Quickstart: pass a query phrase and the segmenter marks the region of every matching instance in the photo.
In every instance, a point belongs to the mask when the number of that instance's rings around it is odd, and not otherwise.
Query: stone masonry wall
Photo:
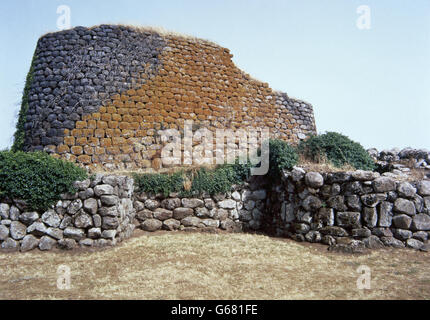
[[[318,242],[329,245],[330,250],[362,253],[365,248],[406,247],[428,251],[430,247],[430,180],[423,180],[413,183],[393,179],[375,172],[360,171],[329,173],[305,172],[301,167],[283,173],[281,183],[273,185],[266,176],[254,177],[240,185],[233,186],[231,192],[214,195],[204,194],[184,196],[174,193],[167,196],[137,192],[132,179],[128,177],[103,174],[96,174],[90,179],[76,183],[78,193],[64,195],[56,205],[45,212],[31,212],[25,208],[22,201],[1,201],[0,206],[0,249],[26,251],[34,249],[49,250],[54,248],[69,249],[80,247],[94,247],[113,246],[132,235],[136,228],[149,232],[161,230],[174,231],[196,230],[238,232],[256,231],[282,237],[288,237],[298,241]]]
[[[136,219],[137,225],[146,231],[168,230],[207,229],[215,229],[219,228],[231,232],[237,232],[251,230],[260,230],[263,214],[266,210],[266,189],[265,182],[257,179],[250,179],[252,180],[241,185],[233,186],[232,191],[228,193],[215,195],[204,194],[187,197],[181,196],[178,194],[172,194],[167,197],[162,195],[148,195],[144,193],[136,193],[135,197],[134,206],[136,210]]]
[[[169,128],[182,129],[185,119],[193,120],[197,127],[204,127],[214,132],[218,128],[234,129],[253,127],[269,127],[271,136],[296,143],[307,134],[316,132],[312,106],[305,102],[289,98],[287,94],[273,91],[267,84],[254,80],[235,66],[229,50],[207,41],[197,39],[158,33],[154,31],[114,25],[104,25],[91,28],[78,27],[73,29],[45,35],[39,39],[35,53],[33,78],[28,95],[29,106],[25,121],[25,140],[24,147],[25,151],[44,150],[56,156],[93,168],[112,169],[129,169],[159,166],[159,150],[162,144],[156,130]]]
[[[274,185],[270,192],[268,209],[264,218],[264,227],[269,233],[292,238],[299,241],[318,242],[330,245],[332,250],[352,252],[361,252],[364,248],[397,247],[408,247],[416,249],[429,250],[430,246],[428,241],[430,234],[430,180],[423,180],[413,183],[393,179],[375,172],[358,171],[352,172],[326,173],[306,172],[300,168],[296,168],[290,172],[284,172],[283,181],[280,185]]]
[[[67,194],[53,207],[45,212],[28,211],[22,201],[12,201],[0,203],[0,241],[2,249],[16,251],[14,250],[28,251],[37,247],[41,250],[50,250],[56,247],[63,249],[73,249],[79,246],[86,247],[101,247],[114,245],[131,236],[134,229],[135,212],[132,201],[133,189],[133,180],[125,176],[102,175],[98,174],[95,178],[75,183],[78,190],[77,194]]]

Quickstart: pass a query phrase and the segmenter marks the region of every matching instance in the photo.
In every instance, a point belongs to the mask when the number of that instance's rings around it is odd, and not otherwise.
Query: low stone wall
[[[261,181],[254,180],[237,186],[233,186],[232,191],[225,194],[220,194],[214,195],[204,194],[192,196],[182,196],[178,194],[171,194],[167,197],[162,195],[148,195],[144,193],[136,193],[134,203],[134,207],[136,211],[136,225],[146,231],[156,231],[162,229],[171,231],[176,230],[199,229],[220,229],[232,232],[237,232],[249,230],[260,230],[263,214],[266,210],[266,189],[262,189]]]
[[[8,201],[0,204],[0,243],[2,249],[14,251],[18,250],[27,251],[37,248],[41,250],[50,250],[56,247],[63,249],[73,249],[79,246],[90,247],[100,247],[114,245],[126,238],[130,237],[134,229],[134,223],[135,212],[132,201],[133,189],[133,180],[127,176],[97,175],[91,179],[75,183],[78,190],[76,194],[67,194],[54,206],[45,212],[27,211],[24,201]]]
[[[349,251],[361,251],[365,248],[396,247],[407,247],[426,250],[430,247],[428,241],[430,234],[430,181],[424,180],[414,183],[396,181],[389,177],[383,176],[375,172],[358,171],[352,172],[326,173],[306,172],[300,168],[296,168],[290,172],[284,172],[281,184],[271,187],[268,209],[264,218],[264,229],[272,234],[290,237],[298,241],[319,242],[330,245],[332,250]]]
[[[327,173],[305,172],[301,167],[282,173],[281,182],[275,184],[266,177],[254,177],[240,185],[233,186],[230,193],[213,195],[205,194],[183,195],[179,194],[159,195],[136,192],[132,177],[97,174],[90,179],[76,183],[77,194],[67,194],[53,207],[45,212],[33,212],[26,209],[23,201],[3,201],[0,205],[0,247],[5,250],[26,251],[34,249],[49,250],[54,248],[73,249],[79,247],[95,247],[112,246],[131,236],[136,227],[149,232],[160,230],[224,230],[229,232],[260,231],[273,235],[292,238],[298,241],[319,242],[329,245],[329,250],[352,252],[361,252],[366,248],[394,247],[399,248],[407,247],[424,250],[430,250],[430,180],[412,182],[398,181],[375,172],[362,171]]]

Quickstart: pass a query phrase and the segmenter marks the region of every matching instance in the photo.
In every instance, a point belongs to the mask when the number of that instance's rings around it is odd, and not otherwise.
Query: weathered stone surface
[[[149,199],[144,202],[145,206],[145,208],[149,209],[150,210],[154,210],[160,206],[160,205],[159,201],[151,199]]]
[[[91,214],[96,214],[98,209],[98,205],[97,200],[93,198],[90,198],[85,200],[83,206],[85,211]]]
[[[41,251],[47,251],[51,250],[56,246],[57,242],[57,241],[48,236],[42,236],[40,240],[38,246]]]
[[[321,174],[317,172],[307,172],[305,176],[305,181],[306,185],[312,188],[316,188],[315,189],[319,188],[324,184],[324,180]]]
[[[399,198],[395,201],[394,206],[394,210],[398,212],[406,214],[411,216],[416,214],[416,211],[414,203],[412,201],[401,198]]]
[[[57,242],[59,248],[65,250],[72,250],[76,248],[77,248],[77,244],[75,240],[70,238],[66,238],[68,239],[62,239]]]
[[[371,181],[381,176],[380,175],[378,172],[359,170],[357,170],[353,172],[352,171],[351,175],[354,180],[365,181]]]
[[[293,181],[297,182],[301,180],[305,175],[307,173],[303,169],[298,167],[294,167],[292,171],[291,172],[291,176],[293,180]]]
[[[177,220],[181,220],[185,218],[186,217],[191,216],[194,214],[194,210],[191,208],[187,208],[181,207],[179,208],[175,208],[173,212],[173,218]]]
[[[136,218],[141,221],[145,221],[144,220],[153,218],[153,211],[146,209],[145,209],[136,213]]]
[[[301,234],[305,234],[309,232],[310,230],[310,226],[308,224],[304,223],[294,223],[293,226],[295,232]]]
[[[21,248],[19,249],[23,252],[29,251],[32,250],[37,247],[39,243],[39,239],[32,235],[26,235],[23,239],[21,243]]]
[[[93,224],[93,220],[91,216],[86,213],[82,212],[78,214],[77,214],[74,219],[74,223],[75,227],[84,229],[92,226]]]
[[[391,226],[392,222],[393,214],[392,212],[393,206],[390,202],[384,201],[382,201],[379,206],[379,220],[378,225],[381,227],[387,227]]]
[[[39,214],[36,212],[24,212],[19,216],[19,220],[23,223],[28,226],[39,219]]]
[[[217,228],[221,225],[220,224],[219,220],[209,219],[202,219],[201,221],[205,226],[213,228]]]
[[[416,194],[416,188],[413,187],[410,183],[406,182],[401,182],[397,188],[398,193],[400,197],[411,198]]]
[[[94,196],[94,190],[90,188],[87,189],[79,192],[79,197],[82,201],[83,200],[90,198]]]
[[[340,227],[336,226],[328,226],[324,227],[319,230],[321,234],[328,235],[338,237],[343,237],[348,236],[348,232],[344,229]]]
[[[17,251],[19,248],[19,242],[9,237],[9,238],[2,242],[1,247],[3,249],[13,251]]]
[[[338,226],[342,227],[353,228],[358,228],[361,226],[360,221],[360,213],[358,212],[337,212],[336,217],[336,221]]]
[[[61,220],[60,216],[53,210],[47,210],[42,216],[42,222],[46,224],[48,226],[56,228],[60,226]]]
[[[354,211],[361,211],[362,207],[360,197],[356,195],[351,195],[346,197],[346,203],[348,207]]]
[[[195,213],[197,217],[202,218],[209,218],[211,215],[209,210],[205,207],[199,207],[195,209]]]
[[[205,207],[210,210],[214,209],[216,206],[216,204],[214,200],[210,198],[206,198],[208,199],[204,199]]]
[[[153,232],[158,230],[161,229],[161,228],[163,224],[162,222],[156,219],[146,219],[141,225],[142,229],[146,231]]]
[[[412,232],[408,230],[400,229],[392,229],[394,237],[400,240],[404,241],[412,237]]]
[[[430,216],[426,214],[418,214],[414,216],[412,220],[411,229],[415,231],[429,231],[430,229]]]
[[[76,213],[82,208],[83,204],[81,199],[76,199],[71,202],[67,208],[67,213],[71,214],[72,215],[76,214]]]
[[[328,173],[326,179],[325,179],[328,184],[339,183],[341,183],[346,182],[351,180],[351,173],[347,172],[335,172],[333,173]]]
[[[228,199],[218,202],[218,206],[223,209],[235,209],[236,207],[236,201],[235,201],[231,199]]]
[[[188,216],[190,217],[185,217],[185,218],[181,220],[181,224],[186,227],[198,227],[198,226],[201,222],[202,221],[198,218],[193,216]]]
[[[388,177],[378,177],[380,178],[376,178],[373,182],[373,187],[375,191],[375,192],[380,193],[392,191],[396,190],[396,182],[392,179]]]
[[[386,194],[367,194],[361,196],[361,200],[364,205],[370,207],[375,207],[382,201],[386,200]]]
[[[4,220],[0,220],[0,225],[3,225],[9,227],[12,222],[12,220],[8,219],[2,219]]]
[[[13,221],[18,221],[19,219],[20,211],[17,207],[12,205],[10,208],[9,213],[9,219]]]
[[[237,232],[241,230],[241,227],[233,221],[229,219],[226,219],[220,222],[220,228],[229,232]]]
[[[2,225],[0,225],[0,241],[6,240],[8,238],[9,234],[9,230],[6,226]]]
[[[180,201],[182,202],[182,206],[186,208],[195,208],[204,206],[204,201],[200,199],[194,198],[184,198]]]
[[[9,217],[10,206],[8,204],[4,203],[0,203],[0,218],[4,219],[8,219]]]
[[[322,204],[321,200],[314,196],[310,195],[305,198],[305,199],[302,203],[302,207],[307,211],[314,211],[320,208],[321,208]]]
[[[102,182],[104,184],[106,184],[110,185],[114,187],[118,185],[120,178],[119,176],[113,175],[105,175],[104,177],[103,175]]]
[[[102,205],[107,206],[114,206],[118,204],[119,200],[118,196],[112,195],[102,195],[100,198]]]
[[[102,228],[105,229],[116,229],[119,225],[119,221],[117,218],[108,216],[104,216],[102,219]]]
[[[101,228],[92,228],[88,230],[88,237],[92,239],[97,239],[101,237]]]
[[[94,187],[94,192],[97,197],[99,197],[103,195],[113,195],[114,193],[114,189],[111,185],[105,184],[101,184],[103,185],[98,185]]]
[[[78,189],[79,191],[83,191],[90,187],[91,182],[90,179],[87,179],[83,181],[78,181],[74,182],[74,187]]]
[[[392,221],[393,225],[397,228],[404,229],[409,229],[411,225],[412,221],[412,218],[407,215],[403,214],[399,215],[394,216]]]
[[[67,215],[63,218],[63,219],[60,225],[60,229],[61,229],[65,230],[64,229],[72,224],[72,217],[71,217]]]
[[[405,246],[402,241],[399,240],[393,237],[381,237],[381,241],[383,242],[385,246],[397,248],[404,248]]]
[[[22,223],[17,221],[13,221],[10,226],[10,236],[15,240],[19,240],[23,239],[27,232],[27,227]]]
[[[241,195],[238,191],[234,191],[232,194],[232,198],[236,201],[240,201],[241,199]]]
[[[336,196],[330,197],[327,201],[328,206],[338,211],[343,211],[347,210],[347,207],[344,202],[344,196],[340,195],[338,195]]]
[[[317,243],[321,242],[322,238],[320,232],[313,230],[306,233],[305,237],[306,241],[313,243]]]
[[[104,230],[101,235],[102,238],[109,239],[114,239],[117,233],[117,231],[115,230]]]
[[[69,227],[64,230],[63,234],[65,238],[70,238],[78,241],[84,238],[85,237],[85,233],[82,229],[71,227]]]
[[[379,249],[384,248],[384,243],[376,236],[372,235],[362,240],[366,247],[370,249]]]
[[[173,217],[173,212],[170,210],[169,210],[162,208],[157,208],[153,213],[154,218],[159,220],[162,221],[169,219]]]
[[[320,208],[316,216],[316,221],[321,223],[326,226],[333,226],[335,221],[334,212],[335,211],[331,208],[323,207],[321,208]]]
[[[63,234],[63,230],[56,228],[49,228],[45,231],[46,235],[47,235],[58,240],[63,239],[64,235]]]
[[[371,236],[371,231],[369,229],[363,228],[360,228],[356,229],[352,229],[352,236],[355,237],[362,238],[366,238]]]
[[[79,241],[79,246],[84,247],[90,247],[94,246],[94,241],[95,240],[86,238]]]
[[[164,199],[161,203],[162,207],[168,210],[173,210],[181,206],[181,200],[178,198],[170,198],[168,199]]]
[[[93,226],[97,228],[100,228],[102,225],[102,217],[99,215],[94,215],[92,216],[93,220]]]
[[[418,193],[422,196],[430,196],[430,181],[428,180],[421,180],[417,185]]]
[[[372,234],[379,237],[392,237],[393,235],[390,229],[388,228],[373,228],[372,230]]]
[[[376,226],[378,217],[376,208],[374,208],[364,207],[362,213],[363,220],[367,227],[372,228]]]
[[[100,216],[104,217],[107,216],[117,218],[120,214],[119,208],[116,206],[111,207],[107,207],[103,206],[104,207],[100,207],[97,212]]]
[[[163,229],[165,229],[171,231],[179,229],[180,225],[181,225],[180,221],[179,221],[175,219],[169,219],[164,221],[163,222]]]
[[[424,242],[428,240],[428,236],[427,232],[421,231],[416,231],[418,232],[414,232],[412,237],[415,239],[420,240],[422,242]]]
[[[419,250],[424,244],[424,243],[416,239],[411,238],[406,241],[406,246],[413,249]]]

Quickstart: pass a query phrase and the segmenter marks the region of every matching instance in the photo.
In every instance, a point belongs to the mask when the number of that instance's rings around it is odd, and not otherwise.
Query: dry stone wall
[[[198,229],[203,230],[208,229],[210,230],[219,229],[232,232],[259,230],[261,226],[263,215],[266,210],[266,189],[259,180],[252,180],[241,185],[233,186],[231,192],[217,195],[203,194],[192,196],[182,196],[179,194],[172,194],[168,196],[158,195],[148,195],[144,193],[137,193],[135,196],[134,206],[136,210],[136,221],[138,226],[146,231],[168,230],[170,231],[177,230]]]
[[[182,129],[186,120],[193,120],[197,127],[204,127],[214,132],[218,128],[233,129],[256,127],[269,127],[271,136],[296,143],[307,134],[316,132],[312,106],[305,102],[289,98],[287,94],[273,91],[267,84],[253,79],[235,66],[229,50],[207,41],[191,38],[162,34],[152,31],[114,25],[103,25],[92,28],[77,27],[73,29],[45,35],[38,41],[33,66],[34,70],[28,96],[28,111],[23,115],[25,135],[24,150],[45,150],[56,156],[93,168],[114,169],[130,169],[155,166],[160,166],[159,151],[162,145],[157,130],[162,129]]]
[[[25,206],[24,202],[18,200],[0,203],[0,245],[2,249],[12,251],[20,250],[27,251],[37,248],[44,251],[57,248],[70,250],[79,247],[101,247],[114,245],[131,236],[134,229],[135,210],[132,203],[133,187],[133,179],[124,176],[103,175],[99,174],[91,179],[75,183],[78,190],[76,194],[65,194],[56,205],[45,212],[29,211]]]
[[[132,235],[136,228],[149,232],[161,230],[172,231],[184,231],[193,230],[217,232],[262,232],[272,235],[328,245],[330,250],[346,252],[363,252],[366,248],[405,247],[426,251],[430,250],[430,180],[422,180],[415,183],[395,180],[375,172],[360,171],[329,173],[306,172],[300,168],[284,171],[281,183],[275,184],[264,176],[252,177],[241,185],[234,185],[229,193],[221,194],[198,194],[184,195],[173,193],[168,195],[137,192],[132,178],[99,173],[84,181],[76,182],[77,194],[67,194],[54,206],[45,212],[28,211],[22,201],[1,201],[0,206],[0,249],[8,251],[27,251],[37,248],[42,250],[113,246]]]
[[[380,248],[385,246],[398,248],[407,247],[416,249],[429,250],[430,246],[428,241],[430,234],[430,180],[423,180],[413,183],[405,181],[395,180],[390,177],[382,176],[378,173],[362,171],[330,173],[305,172],[302,168],[296,168],[290,172],[284,172],[282,183],[271,187],[268,210],[264,219],[264,228],[272,234],[289,237],[299,241],[320,242],[331,246],[332,250],[355,252],[360,252],[367,248]]]

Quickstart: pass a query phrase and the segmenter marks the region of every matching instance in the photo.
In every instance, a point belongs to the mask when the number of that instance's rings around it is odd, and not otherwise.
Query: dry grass
[[[328,253],[325,246],[302,244],[260,235],[238,234],[164,233],[144,235],[130,239],[117,247],[95,252],[39,252],[0,254],[0,299],[7,299],[430,299],[430,271],[427,265],[430,254],[406,250],[382,250],[359,256]],[[68,265],[72,270],[71,290],[60,290],[56,287],[57,267],[62,264]],[[356,287],[359,265],[368,265],[372,272],[372,289],[363,292]]]
[[[340,172],[355,171],[354,167],[348,164],[344,164],[343,166],[339,167],[334,166],[328,159],[323,158],[321,159],[317,162],[312,161],[308,159],[301,154],[299,154],[299,159],[298,166],[304,169],[308,172],[310,171],[321,172]]]

